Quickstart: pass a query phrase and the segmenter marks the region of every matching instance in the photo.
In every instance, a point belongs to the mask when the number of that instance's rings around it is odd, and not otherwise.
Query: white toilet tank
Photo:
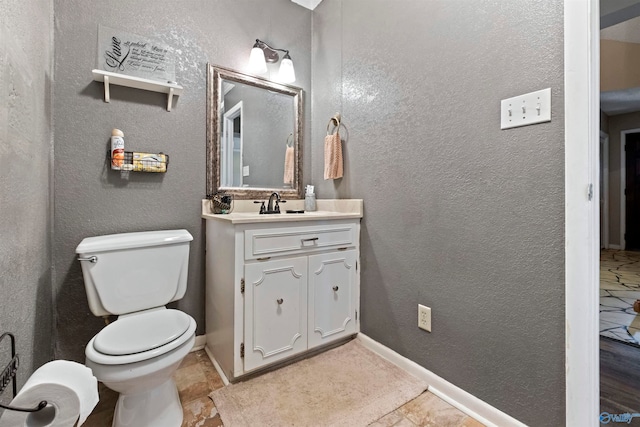
[[[75,249],[81,264],[89,306],[93,314],[97,316],[126,314],[151,308],[163,306],[184,296],[187,284],[189,246],[193,238],[186,230],[165,230],[157,231],[114,234],[85,238]]]

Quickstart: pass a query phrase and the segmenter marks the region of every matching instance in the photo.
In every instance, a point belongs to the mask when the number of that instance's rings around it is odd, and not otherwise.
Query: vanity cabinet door
[[[297,257],[288,259],[259,262],[245,265],[245,303],[244,308],[245,342],[244,370],[248,371],[289,357],[307,350],[307,257]]]
[[[356,268],[357,250],[349,250],[311,256],[309,258],[309,293],[308,344],[310,348],[356,333],[356,323],[355,316],[357,292]]]

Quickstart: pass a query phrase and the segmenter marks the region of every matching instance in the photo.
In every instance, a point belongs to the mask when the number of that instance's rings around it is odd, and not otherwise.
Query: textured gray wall
[[[0,293],[2,300],[0,304],[0,333],[11,332],[15,334],[21,361],[18,376],[20,388],[34,370],[51,358],[52,315],[51,270],[51,187],[52,155],[51,84],[53,65],[53,20],[51,4],[46,1],[31,0],[19,1],[0,0],[0,219]],[[9,343],[6,339],[0,349],[0,370],[10,360]],[[5,392],[4,399],[10,399],[10,392]]]
[[[609,137],[609,225],[609,243],[616,245],[621,244],[620,233],[621,197],[621,132],[627,130],[640,129],[640,113],[630,113],[620,115],[610,116],[608,121]]]
[[[562,425],[564,420],[563,165],[562,2],[481,1],[413,1],[355,0],[325,0],[314,13],[313,140],[305,145],[305,171],[310,171],[309,147],[313,147],[313,174],[304,180],[318,185],[318,197],[359,197],[367,201],[362,238],[362,331],[500,409],[531,425]],[[257,1],[244,0],[167,2],[134,1],[74,2],[56,0],[56,78],[54,98],[56,133],[54,284],[57,312],[57,357],[83,361],[83,346],[103,324],[90,314],[74,249],[82,238],[105,233],[183,227],[194,233],[188,293],[176,306],[195,316],[202,334],[204,261],[199,203],[205,188],[205,62],[243,70],[250,45],[256,37],[291,49],[300,86],[310,91],[311,13],[285,0]],[[3,295],[9,287],[17,292],[2,306],[2,329],[17,328],[24,366],[37,366],[49,357],[50,312],[48,282],[50,111],[48,97],[51,55],[49,9],[32,1],[16,5],[0,2],[1,103],[0,122],[3,236],[10,236],[0,246]],[[181,51],[176,78],[186,89],[169,114],[163,96],[113,86],[111,104],[102,103],[102,84],[91,82],[98,23],[159,39]],[[104,154],[112,127],[123,129],[127,147],[142,151],[166,151],[173,156],[168,174],[133,174],[126,180],[105,169]],[[505,131],[499,131],[499,99],[551,86],[554,112],[551,123]],[[322,142],[328,118],[336,111],[342,111],[347,128],[345,178],[335,182],[322,181]],[[432,306],[434,330],[430,335],[416,328],[416,303]],[[7,64],[16,63],[11,96]],[[6,307],[22,307],[8,313]]]
[[[84,237],[119,232],[177,228],[186,228],[194,237],[191,247],[188,288],[185,297],[175,305],[194,317],[198,324],[197,334],[204,334],[204,227],[200,215],[200,201],[205,195],[205,148],[206,62],[245,72],[250,50],[256,38],[291,51],[298,79],[295,84],[309,92],[311,80],[311,12],[287,0],[254,1],[250,0],[185,1],[115,0],[96,2],[55,0],[56,81],[54,95],[55,139],[55,199],[54,278],[56,305],[56,357],[84,361],[84,345],[103,325],[102,320],[94,317],[89,311],[79,264],[75,259],[75,247]],[[103,103],[103,83],[92,82],[91,69],[95,67],[98,23],[159,40],[177,50],[176,79],[184,88],[172,111],[166,112],[166,97],[159,94],[112,86],[110,103]],[[150,152],[162,151],[170,154],[171,162],[167,174],[131,174],[127,180],[106,168],[105,153],[110,132],[113,127],[124,130],[125,148]]]
[[[324,0],[314,12],[313,66],[312,179],[321,198],[352,197],[366,200],[362,231],[362,332],[501,410],[530,425],[564,425],[564,206],[563,1],[450,0],[434,1],[410,0]],[[552,123],[500,131],[499,100],[547,87],[552,89]],[[347,129],[345,179],[323,182],[322,142],[328,118],[340,110]],[[433,333],[426,333],[416,327],[418,303],[432,307]]]

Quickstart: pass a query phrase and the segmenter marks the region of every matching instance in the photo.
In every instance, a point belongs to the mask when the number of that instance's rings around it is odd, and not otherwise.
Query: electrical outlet
[[[431,333],[431,308],[418,304],[418,327]]]

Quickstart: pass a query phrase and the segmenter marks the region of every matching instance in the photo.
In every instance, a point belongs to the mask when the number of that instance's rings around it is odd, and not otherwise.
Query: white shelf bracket
[[[170,112],[172,107],[172,102],[174,93],[174,89],[173,88],[169,88],[168,98],[167,111]]]
[[[110,101],[110,95],[109,80],[109,76],[104,76],[104,101],[107,103],[111,102]]]

